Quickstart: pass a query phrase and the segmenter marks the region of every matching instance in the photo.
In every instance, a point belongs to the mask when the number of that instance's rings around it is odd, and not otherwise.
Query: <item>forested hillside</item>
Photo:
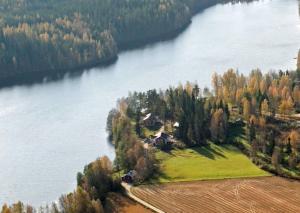
[[[225,0],[131,0],[125,1],[111,0],[0,0],[0,79],[2,83],[9,79],[17,77],[21,80],[26,77],[35,77],[47,74],[63,72],[69,70],[98,64],[114,60],[119,49],[130,47],[150,41],[164,38],[179,31],[189,23],[193,13],[200,9]]]

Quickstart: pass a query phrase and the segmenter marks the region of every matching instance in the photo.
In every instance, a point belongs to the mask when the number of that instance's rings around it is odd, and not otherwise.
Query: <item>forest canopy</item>
[[[156,39],[180,29],[189,23],[193,12],[196,8],[205,7],[221,0],[187,0],[183,1],[177,0],[131,0],[125,1],[111,0],[0,0],[0,79],[18,76],[26,76],[26,74],[47,73],[60,72],[85,66],[93,66],[97,64],[111,61],[116,59],[118,48],[124,48],[151,40]]]
[[[196,12],[217,3],[236,2],[228,0],[128,0],[124,1],[116,0],[0,0],[0,83],[20,81],[51,75],[111,62],[117,58],[118,50],[132,47],[152,41],[166,38],[175,35],[190,23],[192,15]]]

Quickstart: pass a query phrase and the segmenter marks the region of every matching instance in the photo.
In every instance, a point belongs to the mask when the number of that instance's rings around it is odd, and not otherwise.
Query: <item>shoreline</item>
[[[119,54],[125,51],[132,50],[145,47],[147,45],[153,44],[159,42],[171,40],[175,38],[187,29],[190,25],[194,16],[208,8],[218,4],[225,3],[219,0],[215,0],[208,3],[204,3],[202,2],[195,6],[195,8],[191,8],[191,16],[188,21],[178,28],[171,31],[165,32],[158,35],[152,35],[147,38],[143,38],[138,40],[134,40],[117,44],[118,48],[117,52],[112,56],[108,58],[94,61],[76,66],[72,68],[64,69],[52,70],[50,69],[42,71],[38,70],[33,71],[24,73],[20,73],[16,75],[8,76],[0,78],[0,89],[9,87],[18,86],[28,85],[29,86],[38,83],[50,82],[62,79],[68,74],[75,76],[77,75],[81,75],[85,70],[98,67],[104,67],[109,66],[117,62]]]
[[[27,85],[31,85],[37,83],[49,82],[62,79],[66,74],[77,75],[81,75],[85,70],[98,67],[104,67],[112,65],[117,62],[119,54],[123,52],[145,47],[147,45],[153,44],[157,42],[165,41],[170,40],[175,38],[187,28],[191,23],[191,19],[190,21],[181,27],[171,32],[167,32],[163,34],[154,36],[153,37],[137,41],[132,41],[128,43],[122,43],[118,45],[119,49],[116,54],[106,59],[98,60],[80,65],[69,69],[49,70],[40,71],[38,70],[19,74],[12,76],[7,76],[0,79],[0,89],[7,87]]]

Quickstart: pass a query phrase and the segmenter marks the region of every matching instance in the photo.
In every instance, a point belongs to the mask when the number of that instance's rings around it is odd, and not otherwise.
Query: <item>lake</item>
[[[210,86],[212,72],[222,73],[229,68],[236,68],[241,72],[247,74],[254,68],[260,68],[265,72],[274,69],[296,69],[296,58],[300,44],[300,24],[298,4],[298,0],[264,0],[245,4],[234,4],[218,5],[205,10],[194,17],[190,26],[176,38],[169,41],[160,42],[137,49],[120,53],[118,61],[111,66],[89,69],[76,76],[67,76],[63,79],[54,82],[34,84],[29,86],[17,86],[0,89],[0,204],[19,200],[36,206],[56,200],[61,194],[72,191],[76,185],[76,174],[83,169],[84,165],[102,155],[106,155],[113,159],[115,154],[113,148],[107,141],[107,135],[105,131],[106,118],[110,109],[115,106],[118,98],[127,95],[129,91],[145,91],[152,88],[163,88],[183,82],[190,81],[199,83],[201,87]]]

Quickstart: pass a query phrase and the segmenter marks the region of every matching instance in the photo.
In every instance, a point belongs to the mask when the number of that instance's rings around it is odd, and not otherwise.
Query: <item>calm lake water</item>
[[[37,206],[57,199],[61,194],[72,191],[76,184],[76,173],[82,170],[85,164],[102,155],[107,155],[113,159],[114,151],[107,141],[105,129],[106,117],[109,111],[116,103],[117,98],[127,95],[129,91],[139,90],[143,91],[153,88],[165,88],[169,85],[175,85],[180,82],[197,81],[202,87],[210,85],[212,71],[222,73],[228,68],[238,68],[240,72],[247,73],[253,68],[260,68],[266,72],[272,69],[293,69],[297,66],[295,58],[300,47],[300,24],[297,0],[264,0],[247,4],[230,4],[214,6],[195,16],[190,26],[176,38],[169,41],[156,43],[142,48],[121,53],[117,62],[109,67],[91,69],[76,77],[67,77],[59,81],[28,86],[16,86],[0,90],[0,204],[20,200]]]

